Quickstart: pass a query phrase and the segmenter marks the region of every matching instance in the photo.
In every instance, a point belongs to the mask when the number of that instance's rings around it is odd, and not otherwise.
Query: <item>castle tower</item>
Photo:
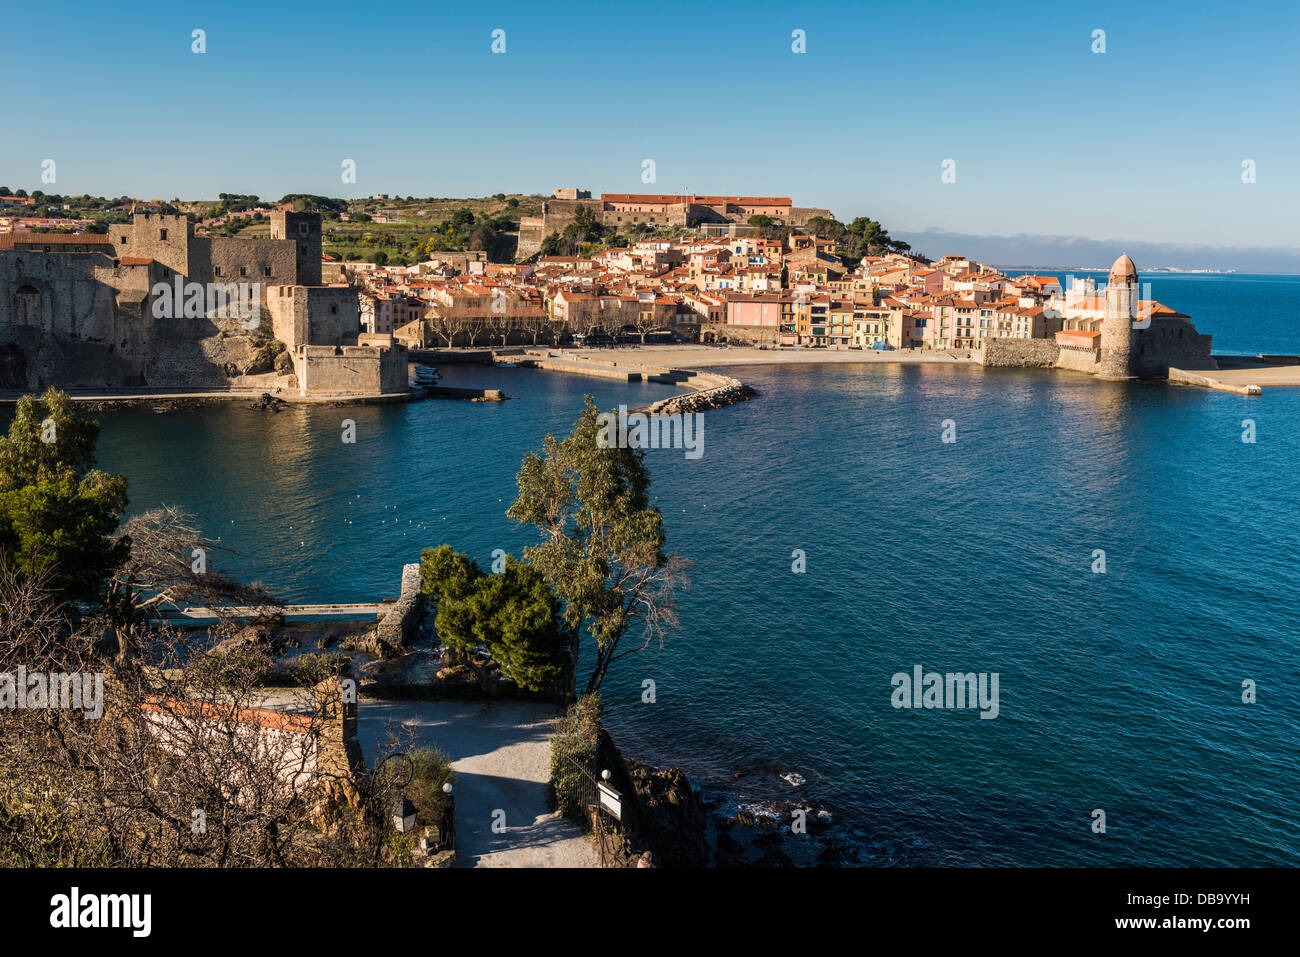
[[[131,224],[119,224],[110,226],[109,237],[113,245],[115,257],[139,257],[152,259],[183,276],[190,276],[190,244],[193,237],[193,226],[185,215],[170,215],[155,213],[134,213]]]
[[[321,255],[322,247],[322,228],[320,215],[316,213],[277,210],[271,213],[271,239],[293,241],[297,244],[296,259],[296,284],[308,286],[322,285]]]
[[[1108,279],[1105,300],[1105,312],[1101,327],[1101,356],[1097,378],[1113,380],[1134,379],[1132,349],[1133,321],[1137,318],[1139,288],[1137,271],[1131,259],[1125,253],[1117,259],[1111,268]]]

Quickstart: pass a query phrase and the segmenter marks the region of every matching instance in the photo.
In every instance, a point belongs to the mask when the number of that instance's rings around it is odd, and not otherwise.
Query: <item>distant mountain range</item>
[[[1300,249],[1192,244],[1133,242],[1118,239],[1098,240],[1079,237],[1022,234],[1012,236],[991,236],[951,232],[932,228],[921,232],[891,231],[892,238],[906,240],[914,250],[936,259],[947,253],[959,253],[988,264],[1013,264],[1027,268],[1078,269],[1105,269],[1123,252],[1128,252],[1140,271],[1199,271],[1300,274]]]

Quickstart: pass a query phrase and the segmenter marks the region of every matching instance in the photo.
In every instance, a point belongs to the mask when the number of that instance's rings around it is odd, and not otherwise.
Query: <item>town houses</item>
[[[403,267],[326,260],[325,275],[360,288],[362,326],[370,333],[390,334],[410,348],[553,342],[572,335],[590,341],[639,340],[653,333],[687,341],[838,349],[979,351],[992,339],[1053,340],[1062,331],[1098,332],[1105,313],[1104,293],[1092,279],[1081,279],[1065,290],[1056,276],[1008,274],[959,254],[946,254],[936,261],[908,252],[865,257],[851,266],[836,253],[833,241],[795,227],[777,239],[750,228],[751,235],[701,236],[683,228],[676,237],[651,236],[617,248],[596,247],[585,256],[535,256],[521,263],[489,263],[484,253],[439,253],[440,258]],[[1148,298],[1139,300],[1138,315],[1187,320],[1187,316]]]

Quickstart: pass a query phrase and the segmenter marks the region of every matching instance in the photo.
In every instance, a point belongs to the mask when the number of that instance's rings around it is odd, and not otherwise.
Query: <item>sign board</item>
[[[621,821],[621,795],[615,790],[602,783],[598,784],[600,805],[616,819]]]

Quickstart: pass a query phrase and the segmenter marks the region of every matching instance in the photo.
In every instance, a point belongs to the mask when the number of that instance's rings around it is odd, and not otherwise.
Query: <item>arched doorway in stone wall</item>
[[[29,284],[19,285],[13,297],[12,310],[13,321],[17,325],[41,326],[43,310],[42,305],[42,295],[39,289]]]

